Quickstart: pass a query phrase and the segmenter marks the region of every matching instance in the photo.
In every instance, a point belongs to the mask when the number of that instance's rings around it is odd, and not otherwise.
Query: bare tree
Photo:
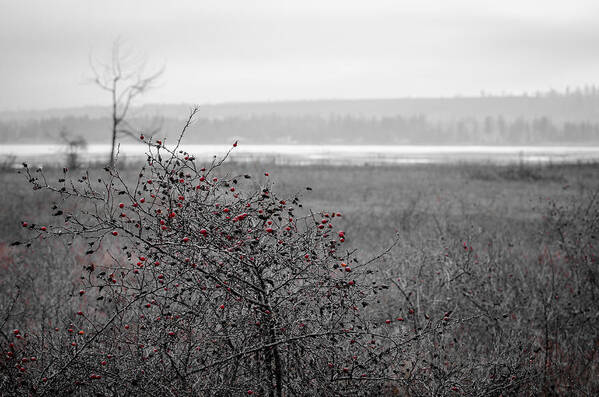
[[[111,100],[112,125],[111,148],[109,163],[110,167],[114,166],[117,137],[119,134],[134,135],[133,130],[127,119],[128,113],[134,100],[152,88],[164,71],[164,67],[152,72],[146,72],[146,59],[129,50],[123,52],[122,40],[116,40],[113,44],[111,57],[110,61],[106,63],[90,59],[90,65],[94,75],[93,80],[96,85],[110,94]]]
[[[66,164],[69,169],[75,169],[79,168],[80,162],[79,156],[81,152],[87,149],[87,141],[81,136],[73,136],[71,132],[65,127],[62,127],[59,133],[61,139],[65,145],[66,155],[67,160]]]

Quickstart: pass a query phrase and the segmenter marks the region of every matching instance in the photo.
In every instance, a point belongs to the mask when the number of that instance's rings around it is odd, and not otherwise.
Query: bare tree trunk
[[[115,154],[116,138],[116,125],[113,124],[112,134],[111,151],[109,162],[109,167],[112,168],[114,167]]]
[[[280,354],[278,346],[274,343],[277,341],[275,328],[277,327],[276,314],[271,311],[267,324],[268,330],[268,342],[274,345],[265,350],[266,365],[269,373],[269,387],[270,391],[269,395],[272,397],[283,397],[283,372]],[[263,275],[258,272],[256,275],[263,291],[267,290]],[[271,307],[269,299],[266,293],[262,293],[262,297],[261,301],[268,307]],[[274,390],[272,386],[273,375],[276,382]],[[273,365],[274,367],[274,375],[273,372]]]
[[[273,352],[275,367],[275,376],[276,382],[277,382],[275,391],[277,397],[282,397],[283,381],[282,377],[282,373],[281,360],[278,348],[278,346],[274,346],[273,348]]]
[[[115,150],[117,134],[117,130],[119,121],[117,114],[117,104],[116,89],[116,85],[119,77],[115,77],[113,80],[112,90],[111,95],[112,93],[112,133],[111,148],[111,152],[109,162],[109,167],[112,168],[114,167],[115,157]]]

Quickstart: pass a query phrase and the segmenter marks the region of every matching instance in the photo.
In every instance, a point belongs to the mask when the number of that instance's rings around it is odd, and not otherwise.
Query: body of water
[[[231,160],[240,162],[258,161],[282,164],[293,164],[298,165],[321,164],[341,165],[345,164],[362,165],[449,163],[464,162],[505,164],[522,162],[529,163],[560,163],[599,162],[599,146],[473,146],[377,145],[245,145],[241,144],[231,153]],[[37,165],[64,164],[68,152],[63,145],[0,145],[0,161],[12,160],[18,164],[24,161]],[[184,145],[181,147],[200,160],[211,160],[215,155],[221,157],[228,151],[230,145]],[[80,152],[80,157],[83,163],[91,163],[102,162],[110,154],[110,145],[95,144]],[[120,160],[126,162],[143,160],[148,150],[148,146],[141,144],[122,144],[120,148]]]

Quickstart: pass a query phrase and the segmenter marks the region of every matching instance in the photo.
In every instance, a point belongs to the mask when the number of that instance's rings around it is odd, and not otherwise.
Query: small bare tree
[[[81,136],[72,136],[71,132],[66,128],[62,127],[59,134],[61,139],[65,145],[66,155],[66,166],[70,169],[75,169],[79,168],[80,162],[79,156],[80,152],[87,149],[87,141]]]
[[[152,88],[164,71],[164,67],[152,72],[146,72],[146,59],[131,51],[123,51],[121,40],[117,40],[113,43],[111,59],[106,63],[90,59],[90,65],[94,75],[93,82],[102,89],[108,92],[111,98],[112,131],[111,140],[111,152],[109,162],[110,168],[114,166],[117,138],[118,134],[134,135],[133,130],[127,119],[128,113],[133,102],[140,96]]]

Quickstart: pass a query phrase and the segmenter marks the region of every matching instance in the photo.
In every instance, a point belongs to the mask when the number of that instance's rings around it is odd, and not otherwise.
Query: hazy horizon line
[[[438,96],[405,96],[349,97],[295,98],[273,99],[239,100],[231,100],[197,103],[191,101],[167,102],[149,102],[133,105],[133,108],[139,108],[155,106],[218,106],[237,105],[260,104],[301,103],[326,102],[378,101],[409,100],[429,100],[452,99],[485,99],[508,98],[522,98],[529,97],[534,98],[552,93],[564,95],[567,93],[567,89],[563,90],[551,89],[545,91],[537,90],[530,92],[524,91],[519,93],[507,92],[497,93],[487,92],[483,90],[478,94],[456,94],[449,96],[440,95]],[[0,108],[0,113],[17,113],[28,112],[61,111],[72,109],[95,108],[104,108],[112,106],[108,103],[104,104],[91,104],[73,105],[50,107],[14,108]],[[576,86],[576,88],[591,87],[596,87],[593,85]]]

